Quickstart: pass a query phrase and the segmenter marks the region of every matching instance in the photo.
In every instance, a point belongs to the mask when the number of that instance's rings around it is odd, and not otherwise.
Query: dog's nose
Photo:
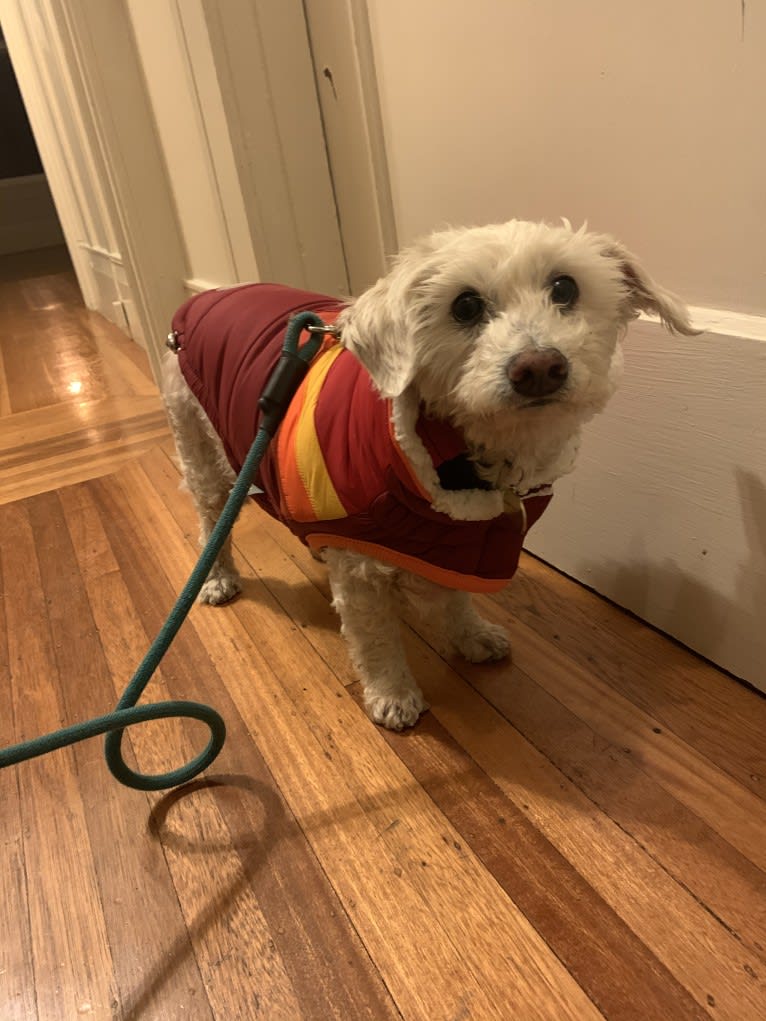
[[[513,390],[520,395],[527,397],[542,397],[551,395],[562,387],[569,375],[569,362],[561,352],[554,348],[524,350],[515,356],[508,362],[507,371]]]

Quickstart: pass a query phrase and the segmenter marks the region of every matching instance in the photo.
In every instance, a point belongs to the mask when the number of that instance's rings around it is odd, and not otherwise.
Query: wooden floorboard
[[[231,828],[228,836],[218,838],[218,854],[237,854],[247,882],[232,878],[229,891],[206,908],[200,934],[226,920],[227,912],[235,911],[241,918],[232,944],[212,954],[204,945],[197,954],[220,970],[214,989],[232,987],[226,970],[244,971],[263,1000],[262,1016],[300,1016],[294,997],[301,994],[308,1016],[382,1018],[397,1015],[387,1004],[387,996],[364,951],[281,798],[256,747],[248,739],[247,732],[194,626],[180,634],[163,671],[167,676],[167,693],[172,697],[210,698],[225,715],[229,731],[228,754],[217,766],[238,773],[231,778],[232,791],[217,788],[215,802],[222,805]],[[135,502],[135,473],[125,479],[127,490],[111,480],[92,484],[94,500],[123,581],[148,633],[157,631],[175,592],[165,575],[157,572],[156,552],[140,533],[141,508],[156,516],[158,507]],[[278,962],[295,993],[270,991],[266,978],[273,982]],[[217,1017],[235,1016],[245,998],[221,1004]],[[199,834],[199,861],[205,863],[206,840]],[[260,919],[261,935],[239,931],[254,925]],[[147,577],[146,560],[152,561],[156,572]],[[236,757],[231,753],[239,744],[246,753]],[[152,769],[166,768],[171,764],[153,762]],[[222,884],[222,877],[208,887],[217,890]],[[179,850],[188,850],[185,832]],[[268,970],[259,981],[259,966]],[[280,866],[275,868],[271,844]],[[311,911],[304,914],[303,905],[311,905]],[[283,945],[291,952],[281,955]]]
[[[121,789],[105,769],[99,744],[93,741],[75,748],[74,753],[86,815],[87,839],[91,846],[108,944],[112,948],[116,982],[126,1017],[140,1004],[143,1016],[187,1017],[192,1004],[200,1017],[208,1017],[206,992],[195,961],[184,954],[174,961],[174,947],[188,945],[188,932],[168,870],[165,852],[159,842],[135,839],[136,810],[147,813],[152,804],[146,795]],[[96,561],[93,554],[100,537],[93,522],[84,536],[78,527],[82,524],[81,500],[77,490],[65,490],[60,496],[54,492],[29,501],[30,519],[40,557],[42,588],[50,609],[49,614],[68,720],[84,719],[111,710],[125,680],[124,662],[139,660],[147,641],[145,631],[129,627],[130,606],[117,604],[120,578],[107,558],[107,551]],[[118,613],[121,620],[121,646],[117,679],[111,674],[104,629],[104,601],[110,614]],[[155,727],[155,738],[174,751],[173,732],[181,727]],[[146,981],[146,959],[162,962],[162,982]],[[86,551],[87,566],[78,560],[75,550]],[[126,739],[131,743],[143,736],[139,728]],[[120,892],[130,888],[130,901],[126,903]],[[181,754],[192,747],[188,740]],[[98,578],[107,582],[99,588]]]
[[[604,1015],[640,1019],[648,1017],[705,1017],[704,1011],[607,903],[597,895],[567,859],[541,833],[431,714],[414,734],[386,736],[410,770],[512,900],[516,903]],[[637,987],[644,991],[642,997],[635,997]]]
[[[20,778],[18,770],[0,770],[0,846],[2,857],[0,864],[0,904],[4,913],[4,929],[13,933],[13,938],[0,940],[0,1008],[7,1021],[35,1021],[37,1014],[35,988],[29,968],[32,957],[31,928],[23,835]],[[16,740],[10,681],[11,673],[5,604],[7,590],[6,579],[9,567],[7,560],[0,551],[0,706],[0,748]]]
[[[475,667],[440,652],[428,624],[409,619],[404,629],[407,652],[432,708],[413,731],[391,735],[370,723],[333,613],[325,569],[282,527],[249,504],[235,527],[235,555],[245,575],[244,595],[223,609],[195,606],[144,697],[194,699],[213,704],[227,720],[227,745],[205,778],[176,792],[142,793],[120,787],[107,771],[98,739],[0,772],[0,913],[8,938],[0,939],[1,1021],[305,1019],[439,1021],[590,1021],[762,1020],[766,1015],[766,700],[655,631],[528,556],[508,591],[479,600],[484,613],[510,629],[514,656],[506,663]],[[0,261],[0,738],[3,744],[111,710],[196,560],[197,522],[180,480],[145,355],[110,324],[84,309],[60,252]],[[168,770],[195,755],[207,738],[201,725],[175,720],[132,728],[124,737],[126,759],[149,773]]]
[[[759,796],[766,799],[766,704],[743,685],[722,684],[720,671],[667,638],[575,582],[551,570],[533,558],[527,558],[524,574],[497,598],[497,603],[513,617],[539,633],[552,646],[564,646],[569,657],[636,703],[656,719],[658,725],[672,731]]]
[[[116,994],[111,951],[107,940],[94,860],[88,836],[83,794],[79,784],[74,752],[68,749],[58,754],[35,759],[18,771],[19,793],[31,935],[31,953],[28,965],[40,1017],[73,1017],[90,1005],[107,1017]],[[0,526],[3,537],[3,572],[11,670],[11,702],[16,723],[15,741],[58,728],[66,719],[53,635],[40,573],[40,564],[27,506],[17,502],[1,509]]]
[[[16,258],[0,256],[0,504],[108,473],[168,436],[166,419],[145,353],[112,324],[84,307],[65,250],[50,249]]]

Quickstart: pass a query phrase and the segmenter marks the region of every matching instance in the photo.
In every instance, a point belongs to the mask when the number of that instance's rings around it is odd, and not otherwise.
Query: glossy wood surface
[[[407,651],[432,707],[416,728],[395,736],[368,721],[330,602],[325,570],[280,526],[250,505],[235,526],[235,553],[246,580],[243,595],[226,608],[195,607],[147,693],[148,698],[194,698],[216,705],[228,724],[227,744],[205,780],[163,795],[124,790],[108,775],[97,740],[0,772],[0,1017],[2,1021],[312,1019],[628,1021],[760,1021],[766,1014],[766,700],[529,556],[506,593],[480,601],[484,613],[510,628],[513,661],[477,667],[436,653],[427,627],[407,622]],[[46,379],[24,385],[19,351],[8,357],[8,307],[22,301],[2,284],[3,363],[18,366],[5,379],[2,441],[14,459],[0,467],[0,742],[6,743],[110,710],[195,562],[196,520],[179,481],[167,432],[142,433],[142,416],[162,413],[142,355],[51,283],[33,285],[60,294],[62,323],[81,355],[38,350]],[[124,743],[141,770],[165,770],[196,753],[205,735],[197,725],[166,722],[131,729]],[[87,378],[97,428],[80,425],[64,381]],[[35,473],[45,459],[75,476]],[[55,335],[53,310],[32,317]],[[68,429],[68,450],[46,451]]]
[[[47,249],[0,258],[0,502],[6,502],[110,471],[168,435],[165,416],[143,351],[114,325],[84,307],[65,249]]]

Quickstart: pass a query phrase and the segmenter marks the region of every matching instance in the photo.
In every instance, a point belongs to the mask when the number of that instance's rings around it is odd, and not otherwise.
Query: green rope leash
[[[222,512],[190,576],[166,620],[113,711],[105,715],[0,750],[0,768],[13,765],[98,735],[105,734],[105,760],[112,774],[122,785],[141,790],[163,790],[187,783],[212,763],[224,744],[226,733],[224,720],[216,710],[206,704],[190,701],[169,700],[142,706],[136,704],[188,614],[248,494],[252,479],[290,401],[322,343],[322,333],[332,332],[314,312],[302,312],[292,318],[287,328],[281,357],[259,401],[262,412],[260,427]],[[211,736],[206,748],[187,764],[165,773],[154,775],[136,772],[124,762],[121,747],[124,729],[134,724],[172,717],[197,719],[209,727]],[[299,350],[298,343],[302,331],[313,327],[315,331]]]

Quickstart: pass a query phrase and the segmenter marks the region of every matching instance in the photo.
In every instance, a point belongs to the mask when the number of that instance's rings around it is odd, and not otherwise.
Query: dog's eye
[[[575,280],[572,277],[565,275],[554,278],[550,285],[551,299],[554,304],[564,309],[571,309],[575,304],[579,296],[579,289]]]
[[[462,325],[473,325],[483,317],[486,307],[485,301],[476,291],[468,290],[460,294],[453,302],[451,308],[451,313],[454,320]]]

